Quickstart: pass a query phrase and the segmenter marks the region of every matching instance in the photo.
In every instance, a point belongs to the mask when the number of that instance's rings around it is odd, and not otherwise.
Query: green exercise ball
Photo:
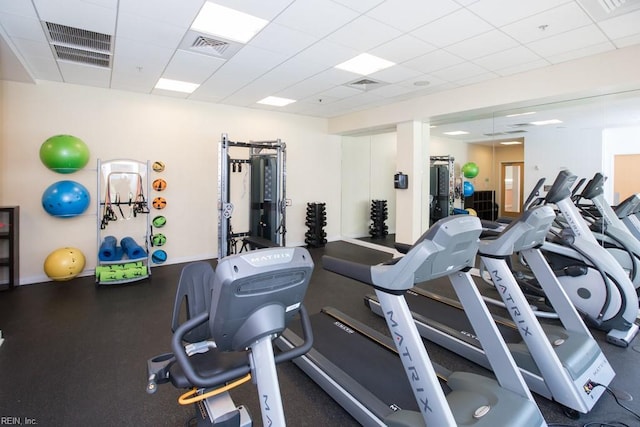
[[[471,179],[476,177],[477,176],[479,172],[479,168],[476,164],[472,162],[467,162],[469,163],[465,163],[462,167],[461,170],[465,178]]]
[[[89,160],[90,154],[88,146],[80,139],[71,135],[57,135],[49,138],[41,145],[39,154],[42,162],[46,167],[58,173],[67,174],[75,172],[85,167]]]

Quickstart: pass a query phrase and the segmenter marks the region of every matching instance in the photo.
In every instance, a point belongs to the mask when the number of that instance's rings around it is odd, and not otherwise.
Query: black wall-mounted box
[[[407,189],[408,187],[408,175],[404,174],[400,172],[394,175],[394,188],[399,189]]]

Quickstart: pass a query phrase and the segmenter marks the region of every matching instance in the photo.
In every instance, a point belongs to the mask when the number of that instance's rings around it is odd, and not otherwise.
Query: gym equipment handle
[[[372,279],[371,272],[371,266],[326,255],[325,254],[322,258],[323,267],[324,269],[356,280],[360,282],[375,286]]]
[[[213,387],[220,385],[246,375],[251,372],[251,367],[248,360],[247,364],[221,373],[206,377],[201,375],[194,369],[182,343],[184,337],[188,332],[209,320],[209,312],[204,312],[181,324],[176,330],[172,338],[172,349],[177,360],[189,382],[196,387],[206,388]],[[302,345],[274,356],[274,360],[276,364],[291,360],[308,352],[311,348],[313,344],[313,334],[311,328],[311,323],[305,308],[302,304],[299,310],[304,341]]]

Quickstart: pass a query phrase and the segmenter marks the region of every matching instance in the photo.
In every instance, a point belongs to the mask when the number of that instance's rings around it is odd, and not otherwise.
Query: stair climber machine
[[[393,263],[371,266],[326,256],[322,257],[325,269],[374,287],[392,339],[331,308],[311,316],[314,335],[314,347],[305,355],[293,361],[364,426],[457,426],[542,426],[546,424],[473,281],[466,269],[472,266],[478,247],[481,227],[479,218],[461,215],[444,218],[435,223],[402,258],[395,259]],[[494,371],[496,379],[470,373],[450,372],[431,363],[403,295],[416,283],[447,276],[477,329],[479,339],[487,350],[487,357]],[[301,339],[292,327],[286,331],[275,341],[280,348],[286,350],[294,347]],[[447,382],[441,384],[437,375]]]
[[[199,262],[186,265],[181,274],[174,307],[172,326],[173,331],[172,346],[173,353],[166,353],[147,360],[148,393],[155,393],[159,384],[170,382],[177,388],[189,390],[179,398],[182,405],[195,404],[197,426],[251,426],[251,419],[245,406],[236,407],[227,390],[252,379],[258,389],[263,425],[284,426],[285,421],[276,369],[276,364],[299,357],[311,348],[313,338],[308,317],[302,303],[314,265],[307,249],[278,247],[258,250],[226,257],[218,262],[215,273],[208,262]],[[299,346],[274,355],[272,340],[285,329],[288,322],[299,312],[304,338]],[[181,308],[186,301],[186,321],[179,325]]]
[[[594,178],[590,180],[580,195],[576,198],[575,202],[587,220],[591,223],[590,227],[599,243],[607,249],[628,273],[636,289],[636,293],[640,293],[640,240],[633,236],[629,230],[610,205],[605,201],[603,189],[605,178],[601,173],[596,173]],[[589,200],[597,211],[597,215],[592,213],[580,203],[581,199]]]
[[[545,197],[545,203],[554,204],[560,212],[563,222],[567,226],[551,241],[548,237],[541,248],[543,253],[562,286],[576,308],[583,316],[587,325],[607,332],[607,342],[626,348],[638,332],[638,326],[634,323],[638,315],[638,298],[635,288],[628,275],[613,255],[598,243],[588,225],[571,199],[571,188],[576,177],[564,169],[559,174]]]
[[[604,392],[607,387],[615,376],[613,370],[539,250],[556,216],[551,206],[538,206],[525,212],[493,239],[481,240],[478,254],[491,276],[495,287],[512,319],[510,320],[495,316],[496,322],[529,388],[543,397],[554,400],[564,406],[565,413],[572,417],[589,412]],[[426,291],[419,286],[407,293],[407,299],[421,336],[487,368],[492,368],[474,331],[478,328],[466,316],[459,302]],[[520,251],[537,277],[548,299],[556,310],[561,323],[540,323],[510,269],[508,261],[514,252]],[[369,294],[364,301],[378,316],[382,313],[378,301]]]

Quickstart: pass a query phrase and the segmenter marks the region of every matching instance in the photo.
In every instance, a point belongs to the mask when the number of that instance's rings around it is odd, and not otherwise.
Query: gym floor
[[[0,424],[36,424],[40,426],[148,426],[187,426],[194,410],[191,406],[181,407],[176,400],[182,392],[168,384],[160,386],[155,396],[146,394],[146,359],[170,350],[170,325],[175,289],[182,265],[155,267],[149,279],[127,285],[96,287],[91,276],[69,281],[29,285],[0,293],[0,329],[5,340],[0,349]],[[325,248],[309,249],[317,265],[304,303],[312,315],[325,306],[332,306],[382,331],[386,330],[384,322],[363,305],[363,296],[371,290],[364,285],[322,270],[320,256],[326,254],[373,265],[390,258],[391,254],[344,242],[330,242]],[[278,372],[287,422],[291,425],[358,425],[355,421],[292,363],[279,364]],[[637,368],[640,362],[640,342],[637,338],[628,349],[618,348],[604,342],[604,335],[596,330],[594,334],[617,374],[611,386],[616,392],[621,403],[636,413],[640,413],[640,386]],[[547,422],[553,425],[581,426],[590,423],[634,426],[640,424],[640,420],[618,405],[610,394],[605,394],[592,411],[576,420],[566,418],[558,404],[536,397]],[[484,373],[488,372],[433,344],[427,344],[431,359],[449,369]],[[262,425],[255,387],[249,383],[232,392],[234,399],[248,407],[257,425]]]

